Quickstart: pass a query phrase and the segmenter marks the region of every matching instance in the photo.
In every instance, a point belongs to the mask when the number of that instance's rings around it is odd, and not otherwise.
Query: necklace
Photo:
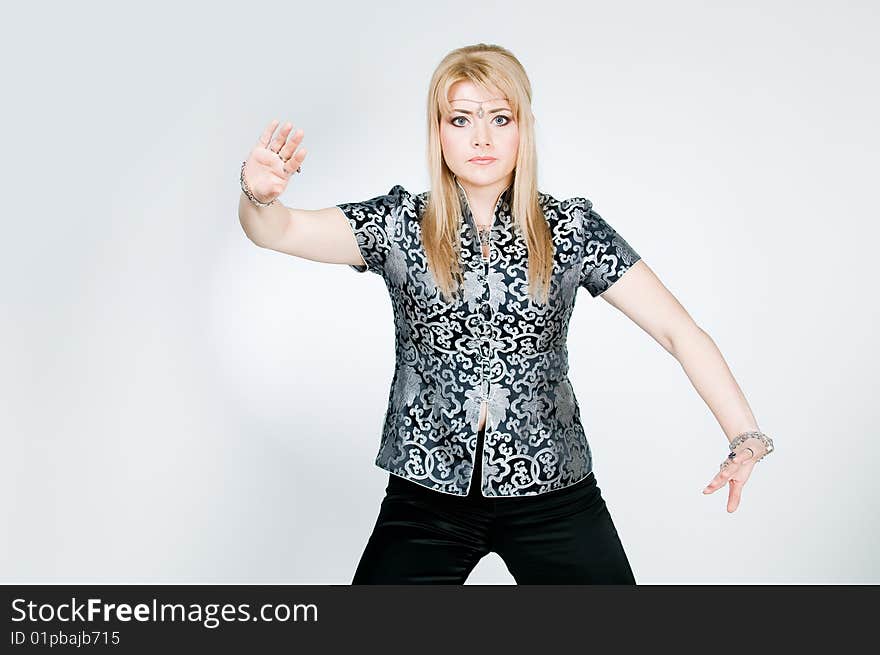
[[[487,226],[485,227],[481,226],[477,226],[480,243],[484,246],[488,246],[489,242],[489,238],[491,230],[491,226]]]

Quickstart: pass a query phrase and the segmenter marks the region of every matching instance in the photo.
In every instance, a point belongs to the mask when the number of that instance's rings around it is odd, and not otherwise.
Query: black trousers
[[[480,468],[476,465],[467,498],[429,489],[391,473],[375,526],[356,569],[352,584],[462,584],[480,559],[491,551],[500,556],[518,584],[636,584],[633,573],[593,473],[575,485],[535,496],[484,498],[480,490]],[[476,462],[481,462],[484,429],[478,435]]]

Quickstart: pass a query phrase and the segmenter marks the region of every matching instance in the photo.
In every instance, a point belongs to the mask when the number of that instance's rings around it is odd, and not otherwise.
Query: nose
[[[477,126],[474,133],[474,146],[480,147],[484,145],[488,146],[490,144],[488,127],[486,126],[484,121],[477,121]]]

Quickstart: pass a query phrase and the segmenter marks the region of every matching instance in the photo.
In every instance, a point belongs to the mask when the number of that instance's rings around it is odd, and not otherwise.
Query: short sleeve
[[[362,257],[366,265],[349,265],[357,272],[369,271],[382,275],[385,263],[390,247],[390,238],[393,234],[394,224],[405,190],[401,185],[395,185],[385,194],[364,201],[345,203],[340,203],[336,205],[346,217],[356,239]]]
[[[613,285],[634,264],[639,260],[640,256],[619,233],[614,230],[592,207],[592,202],[584,198],[583,239],[583,249],[582,268],[578,286],[585,287],[594,298]]]

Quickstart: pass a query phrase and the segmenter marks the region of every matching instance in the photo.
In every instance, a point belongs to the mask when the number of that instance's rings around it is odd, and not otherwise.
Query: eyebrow
[[[513,111],[509,108],[505,107],[500,107],[502,108],[498,108],[490,110],[486,113],[496,113],[500,111]],[[455,112],[463,113],[469,115],[475,113],[469,110],[459,109],[453,108],[451,109]]]

